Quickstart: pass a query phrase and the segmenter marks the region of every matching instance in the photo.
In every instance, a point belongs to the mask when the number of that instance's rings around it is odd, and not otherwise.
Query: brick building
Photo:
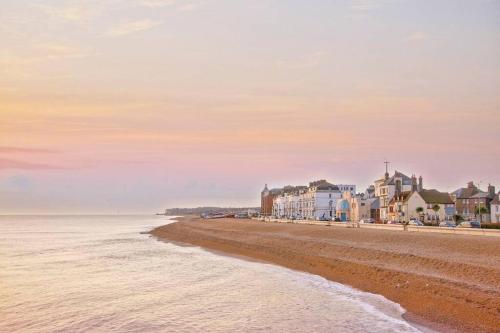
[[[261,195],[261,210],[260,212],[261,216],[269,216],[272,214],[273,206],[273,202],[275,198],[283,192],[283,189],[276,188],[274,189],[269,190],[266,183],[264,190],[262,190]]]
[[[488,186],[488,192],[481,191],[472,181],[468,183],[466,188],[462,188],[458,189],[451,194],[454,199],[457,213],[467,219],[478,218],[477,210],[481,207],[485,207],[490,213],[490,202],[494,199],[495,195],[495,187],[491,185]],[[486,222],[489,220],[489,214],[484,214],[484,218],[482,220]]]

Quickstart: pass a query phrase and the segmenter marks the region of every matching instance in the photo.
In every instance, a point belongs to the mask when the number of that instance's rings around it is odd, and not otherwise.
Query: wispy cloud
[[[324,59],[327,53],[321,51],[317,51],[306,55],[300,59],[292,60],[281,60],[276,63],[277,67],[289,69],[309,69],[314,68],[320,65]]]
[[[387,0],[351,0],[350,2],[348,18],[358,19],[362,19],[367,17],[374,11],[386,4]]]
[[[83,58],[89,55],[90,53],[83,50],[77,47],[73,46],[63,43],[46,43],[40,44],[36,47],[38,53],[43,57],[50,59],[78,58]]]
[[[9,154],[12,153],[19,153],[34,154],[32,153],[38,154],[42,153],[43,154],[52,153],[56,153],[56,151],[48,149],[40,148],[32,148],[20,147],[4,146],[0,146],[0,154],[5,153]]]
[[[155,8],[168,7],[172,6],[177,2],[173,0],[142,0],[141,2],[140,0],[140,5],[147,6],[145,7]]]
[[[4,73],[12,72],[15,73],[20,73],[17,71],[30,65],[57,60],[72,59],[79,59],[88,57],[96,54],[95,51],[88,49],[82,49],[78,47],[64,43],[52,42],[48,43],[41,43],[33,45],[29,45],[29,48],[21,49],[6,50],[3,54],[0,51],[0,67]]]
[[[367,0],[351,0],[350,10],[360,12],[365,12],[373,10],[379,7],[381,1]]]
[[[67,169],[64,167],[39,163],[27,162],[16,160],[10,159],[0,158],[0,170],[4,169],[19,170],[56,170]]]
[[[117,37],[131,34],[143,31],[146,31],[151,29],[162,24],[162,22],[158,21],[154,21],[150,19],[145,19],[141,20],[138,20],[125,23],[119,25],[112,28],[108,30],[107,35],[113,37]]]
[[[407,36],[406,39],[408,41],[420,41],[425,40],[430,38],[430,36],[426,33],[418,31],[419,32],[415,32]]]
[[[200,4],[194,3],[188,3],[183,5],[178,8],[179,11],[193,11],[197,10],[200,6]]]
[[[146,7],[152,8],[156,8],[171,7],[178,11],[193,11],[198,10],[201,4],[199,2],[195,2],[182,0],[140,0],[139,4]]]
[[[81,5],[60,6],[34,5],[44,11],[48,15],[50,19],[58,20],[68,22],[76,23],[88,20],[95,16],[100,12],[100,8],[97,4],[87,5],[79,4]]]

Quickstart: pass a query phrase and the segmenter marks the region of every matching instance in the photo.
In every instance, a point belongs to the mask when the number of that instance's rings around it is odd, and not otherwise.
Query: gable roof
[[[488,198],[492,199],[493,198],[490,194],[489,192],[479,191],[479,192],[475,194],[470,198]]]
[[[370,208],[373,209],[380,209],[380,200],[377,196],[376,198],[371,198],[366,200],[369,202],[370,202]]]
[[[428,204],[453,204],[454,202],[452,198],[449,193],[443,192],[438,191],[434,189],[428,190],[423,189],[419,192],[418,192],[424,201]]]
[[[270,190],[269,189],[269,193],[274,194],[279,194],[284,190],[281,188],[274,188]]]
[[[383,185],[396,185],[396,178],[401,178],[402,182],[402,185],[412,185],[412,179],[401,172],[395,171],[394,175],[385,181]]]
[[[400,192],[402,193],[398,195],[394,195],[392,199],[390,200],[389,204],[395,203],[396,201],[400,202],[401,201],[406,202],[409,198],[413,192],[411,191],[403,191],[405,192]]]
[[[465,188],[460,188],[453,192],[451,193],[456,196],[457,199],[465,199],[470,198],[474,195],[478,193],[480,191],[475,187],[469,187]]]
[[[337,191],[339,190],[338,186],[330,183],[325,180],[320,180],[318,181],[310,182],[309,187],[315,187],[317,191],[318,190],[324,190]]]

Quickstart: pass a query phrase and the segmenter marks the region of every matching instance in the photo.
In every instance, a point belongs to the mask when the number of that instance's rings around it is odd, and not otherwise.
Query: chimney
[[[412,183],[412,192],[418,191],[418,188],[416,176],[413,174],[411,179]]]
[[[423,179],[421,175],[419,177],[418,186],[418,190],[419,192],[423,190]]]
[[[402,190],[402,180],[400,179],[396,179],[395,182],[395,193],[398,197],[401,194]]]
[[[492,196],[492,198],[495,197],[495,186],[492,186],[490,183],[488,186],[488,192],[491,198]]]
[[[467,183],[467,188],[474,188],[475,187],[473,181],[471,181]]]

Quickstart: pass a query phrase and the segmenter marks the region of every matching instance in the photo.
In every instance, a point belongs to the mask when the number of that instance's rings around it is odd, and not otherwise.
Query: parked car
[[[375,223],[375,220],[372,218],[366,218],[368,219],[364,219],[360,220],[360,223],[367,224],[371,224]]]
[[[423,226],[424,224],[420,221],[416,219],[410,219],[408,225],[417,226]]]
[[[460,228],[481,228],[481,225],[479,221],[464,221],[457,226]]]
[[[444,221],[439,223],[439,227],[444,227],[455,228],[456,226],[456,224],[450,221]]]
[[[391,221],[391,220],[386,223],[388,224],[401,224],[401,222],[399,221]]]
[[[333,220],[336,222],[341,222],[341,219],[337,217]]]

